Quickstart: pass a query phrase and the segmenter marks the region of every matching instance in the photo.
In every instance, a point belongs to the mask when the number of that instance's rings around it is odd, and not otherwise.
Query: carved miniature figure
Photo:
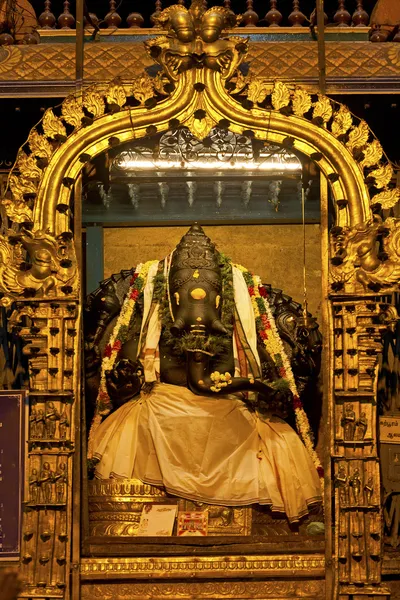
[[[56,502],[61,503],[65,502],[66,490],[67,477],[66,468],[66,463],[60,463],[54,476],[55,487],[56,495]]]
[[[33,406],[30,411],[29,420],[29,435],[31,439],[36,439],[37,437],[37,415],[36,410]]]
[[[50,401],[52,402],[48,402],[45,415],[45,423],[46,435],[47,439],[54,439],[55,435],[56,427],[57,420],[59,420],[60,416],[58,412],[55,407],[54,402]]]
[[[372,504],[371,503],[372,498],[374,489],[373,484],[373,478],[372,476],[368,478],[367,482],[364,487],[365,496],[366,500],[366,503],[368,506]]]
[[[352,505],[359,505],[360,501],[361,486],[361,482],[360,473],[358,468],[356,468],[353,473],[349,480],[349,485],[351,492]]]
[[[348,478],[344,465],[339,465],[338,472],[335,477],[335,484],[339,491],[340,504],[342,507],[347,505],[349,501]]]
[[[299,431],[306,444],[287,423],[277,416],[277,406],[283,406],[299,412],[301,404],[298,398],[295,379],[260,279],[243,268],[238,268],[218,252],[199,226],[194,225],[165,260],[146,263],[132,277],[121,312],[114,320],[111,345],[105,341],[104,360],[89,385],[99,387],[95,414],[89,438],[89,456],[97,457],[96,476],[103,479],[111,477],[134,478],[164,487],[170,493],[196,501],[231,506],[255,503],[267,504],[277,511],[285,511],[289,521],[295,521],[308,511],[308,506],[321,500],[318,472],[319,460],[312,448],[306,414],[303,409]],[[97,323],[93,323],[92,349],[99,344]],[[95,354],[89,352],[89,365],[93,368]],[[104,304],[105,293],[101,287],[100,307]],[[106,303],[114,308],[116,302],[112,299]],[[108,416],[100,425],[102,416]]]
[[[65,440],[67,436],[67,429],[70,426],[65,407],[64,408],[60,416],[59,425],[59,436],[60,440]]]
[[[36,438],[41,440],[44,436],[45,432],[45,417],[43,409],[39,409],[37,412],[36,419]]]
[[[36,468],[32,468],[31,475],[30,474],[29,481],[30,502],[34,504],[37,504],[39,500],[39,482],[38,473]]]
[[[40,477],[39,484],[40,484],[42,501],[44,504],[48,504],[52,502],[52,487],[54,480],[54,474],[52,471],[48,462],[45,462],[43,465]]]
[[[360,441],[362,441],[365,437],[368,425],[368,423],[365,412],[361,412],[360,416],[357,420],[356,423],[355,440]]]
[[[343,415],[342,420],[342,424],[344,435],[344,440],[350,441],[354,439],[355,427],[355,421],[356,419],[352,404],[350,404],[345,406]]]

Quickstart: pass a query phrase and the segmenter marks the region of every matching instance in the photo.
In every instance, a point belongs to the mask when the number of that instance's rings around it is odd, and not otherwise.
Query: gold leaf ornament
[[[189,120],[186,124],[189,129],[193,134],[196,138],[203,139],[210,133],[211,129],[215,126],[215,122],[207,115],[200,119],[193,116]]]
[[[361,168],[373,166],[377,164],[382,157],[383,153],[383,149],[380,143],[376,138],[371,143],[367,145],[363,151],[364,157],[360,164]]]
[[[162,95],[167,95],[168,93],[165,89],[165,85],[170,82],[169,81],[169,80],[161,70],[152,80],[154,89],[159,93]]]
[[[337,137],[345,134],[349,130],[352,125],[352,114],[345,105],[341,105],[339,110],[335,113],[331,128],[332,133]]]
[[[15,175],[11,174],[9,180],[9,186],[11,190],[13,198],[16,200],[18,200],[22,199],[23,194],[23,190],[22,186],[20,182],[20,178]]]
[[[275,82],[271,98],[272,103],[274,110],[279,110],[289,105],[290,99],[290,91],[288,87],[283,83],[278,81],[279,82]]]
[[[332,105],[328,97],[320,95],[318,95],[318,101],[314,103],[312,118],[315,119],[321,118],[324,123],[327,123],[330,119],[332,117],[333,111]]]
[[[74,97],[70,96],[65,99],[62,104],[62,114],[64,119],[67,123],[75,128],[80,127],[83,116],[84,118],[84,113],[83,108],[81,102]]]
[[[106,99],[109,104],[113,104],[117,105],[122,108],[126,102],[126,94],[124,88],[120,82],[114,81],[110,86],[106,95]]]
[[[26,179],[22,177],[18,177],[15,175],[11,175],[9,179],[9,184],[13,197],[17,201],[22,200],[25,193],[36,193],[37,188],[34,182],[30,180]]]
[[[32,222],[33,218],[33,213],[24,200],[18,200],[14,201],[10,199],[5,199],[0,202],[4,207],[7,215],[13,222],[17,223]]]
[[[373,197],[373,203],[380,203],[383,209],[388,209],[394,207],[400,199],[400,187],[396,187],[394,188],[385,190],[378,194]]]
[[[370,131],[367,123],[362,119],[359,124],[350,131],[349,135],[349,139],[346,145],[350,151],[354,150],[356,148],[362,148],[367,143],[369,136]]]
[[[36,158],[32,154],[28,156],[23,150],[20,150],[17,160],[17,167],[23,177],[31,179],[40,179],[42,174],[42,170],[37,166]]]
[[[381,189],[388,185],[391,180],[393,176],[393,169],[392,164],[388,163],[380,166],[378,168],[370,172],[369,177],[373,177],[375,180],[375,188]]]
[[[63,123],[53,112],[51,108],[46,111],[42,121],[42,125],[44,132],[46,136],[53,139],[66,138],[67,136],[65,125]]]
[[[310,110],[312,104],[312,100],[310,94],[305,90],[301,88],[296,88],[293,95],[292,102],[293,113],[297,116],[301,117]]]
[[[100,94],[100,93],[94,90],[89,90],[83,94],[83,104],[85,108],[89,111],[94,118],[99,117],[103,115],[105,111],[105,103],[104,99]]]
[[[270,85],[261,78],[253,77],[248,86],[247,96],[248,100],[249,100],[255,103],[261,103],[264,101],[270,90]]]
[[[145,73],[134,80],[132,86],[132,93],[137,100],[143,105],[146,101],[154,96],[154,86],[152,78],[146,73]]]
[[[33,128],[30,133],[28,139],[28,144],[33,155],[39,158],[50,158],[53,152],[53,148],[51,144],[45,136],[39,134],[37,130]]]

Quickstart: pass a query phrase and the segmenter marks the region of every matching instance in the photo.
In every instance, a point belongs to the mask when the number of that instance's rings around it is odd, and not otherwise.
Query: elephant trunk
[[[216,396],[216,383],[211,379],[210,368],[210,355],[200,350],[187,351],[187,381],[189,389],[197,395]],[[273,396],[276,392],[273,388],[259,380],[241,377],[232,377],[225,387],[221,387],[220,391],[225,394],[231,394],[242,391],[254,391],[268,397]]]

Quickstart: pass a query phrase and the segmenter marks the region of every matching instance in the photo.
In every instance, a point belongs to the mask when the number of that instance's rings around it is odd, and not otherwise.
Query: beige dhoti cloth
[[[297,520],[308,511],[308,506],[321,500],[319,478],[311,459],[296,432],[284,421],[275,417],[265,418],[249,411],[243,402],[234,396],[202,397],[194,394],[186,388],[163,383],[156,383],[151,393],[128,402],[108,417],[97,429],[93,442],[94,456],[99,459],[95,475],[100,478],[136,478],[146,483],[164,487],[169,493],[196,501],[228,506],[240,506],[256,503],[269,505],[273,511],[285,512],[290,521]]]

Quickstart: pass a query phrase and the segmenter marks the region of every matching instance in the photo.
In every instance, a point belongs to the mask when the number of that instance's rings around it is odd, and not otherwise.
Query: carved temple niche
[[[22,573],[27,582],[23,597],[77,598],[81,584],[83,598],[96,593],[105,597],[144,596],[152,584],[152,597],[162,597],[166,585],[176,597],[298,597],[333,598],[389,597],[390,592],[381,582],[383,566],[379,459],[376,428],[377,417],[376,386],[382,333],[397,317],[391,296],[398,291],[399,269],[398,220],[387,214],[400,198],[400,190],[391,185],[393,169],[365,121],[357,122],[345,106],[278,81],[272,86],[261,79],[243,75],[239,67],[248,47],[246,39],[220,36],[231,24],[231,16],[220,7],[207,12],[195,2],[190,13],[180,5],[165,10],[159,18],[171,37],[162,35],[148,43],[148,50],[161,69],[154,78],[144,73],[132,81],[91,87],[46,112],[40,124],[32,130],[8,180],[12,197],[2,201],[8,217],[0,240],[2,305],[8,308],[10,324],[24,345],[30,394],[30,429],[27,447],[26,494],[23,529]],[[81,371],[80,224],[72,213],[79,205],[80,176],[84,165],[108,149],[158,132],[163,133],[182,125],[201,141],[218,125],[240,135],[250,130],[256,138],[300,153],[316,163],[329,189],[335,211],[335,223],[329,234],[326,218],[324,285],[325,294],[324,361],[329,378],[324,390],[329,408],[330,449],[325,461],[326,563],[321,548],[314,543],[261,546],[230,546],[230,555],[199,552],[195,559],[186,551],[153,548],[155,556],[127,555],[127,545],[121,542],[114,549],[120,558],[104,558],[95,543],[96,558],[81,557],[79,543],[80,511],[76,509],[85,498],[78,475],[83,443],[78,432],[82,410]],[[98,516],[94,534],[103,533],[104,513],[115,488],[92,483],[93,498],[92,513]],[[116,483],[120,499],[128,496],[132,506],[161,491]],[[215,512],[215,529],[224,521],[233,527],[229,514]],[[177,24],[182,17],[191,34],[184,40]],[[233,521],[245,530],[247,516],[243,514]],[[309,581],[293,580],[294,570]],[[126,589],[117,579],[134,580]],[[327,215],[327,193],[323,193],[324,210]],[[137,582],[149,578],[149,571],[155,583]],[[188,583],[194,575],[203,581]],[[74,565],[70,587],[71,558]],[[103,586],[101,572],[109,581]]]

